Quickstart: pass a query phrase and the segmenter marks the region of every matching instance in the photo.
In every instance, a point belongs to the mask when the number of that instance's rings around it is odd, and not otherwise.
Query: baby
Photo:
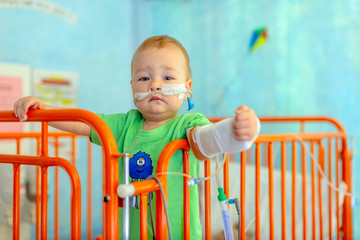
[[[131,154],[130,164],[130,173],[131,181],[139,181],[145,179],[155,171],[159,155],[164,147],[170,142],[177,139],[188,138],[193,151],[190,155],[190,174],[196,178],[199,173],[199,163],[196,158],[202,160],[222,152],[246,150],[252,143],[256,137],[260,127],[259,122],[253,110],[245,106],[239,106],[235,111],[234,117],[213,125],[201,113],[187,113],[183,115],[178,115],[181,106],[191,94],[192,80],[188,54],[182,45],[175,39],[165,35],[149,37],[137,49],[133,57],[131,65],[131,84],[135,104],[137,108],[124,113],[107,115],[103,114],[98,114],[109,126],[116,140],[119,152],[126,152]],[[168,175],[168,206],[171,230],[174,239],[183,238],[183,211],[181,202],[183,202],[182,190],[183,181],[181,177],[176,175]],[[191,239],[201,239],[202,233],[199,216],[199,210],[198,191],[197,187],[190,187],[190,228]],[[19,99],[14,105],[14,112],[20,121],[26,121],[28,109],[51,109],[55,107],[44,104],[37,98],[32,96]],[[88,136],[93,143],[101,144],[96,134],[88,125],[78,122],[53,122],[48,124],[59,129],[81,135]],[[139,211],[135,207],[131,212],[131,218],[130,235],[132,239],[139,239]],[[182,172],[182,154],[179,150],[172,158],[168,172]],[[123,231],[121,222],[118,230]],[[122,173],[122,163],[118,172]],[[152,236],[151,228],[147,236]]]

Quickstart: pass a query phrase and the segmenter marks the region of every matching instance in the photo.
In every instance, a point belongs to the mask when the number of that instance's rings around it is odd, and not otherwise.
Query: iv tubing
[[[188,181],[188,185],[193,185],[203,181],[205,181],[212,178],[218,174],[225,163],[225,158],[224,156],[223,160],[220,165],[214,173],[207,177],[203,178],[195,178],[192,176],[188,174],[177,172],[163,172],[155,173],[155,175],[165,175],[169,174],[182,176],[189,177],[191,180]],[[193,184],[189,184],[189,182],[191,183],[191,181],[194,182]],[[195,182],[194,181],[195,179]]]
[[[123,239],[128,240],[130,235],[129,234],[130,224],[129,220],[130,208],[130,201],[129,197],[125,197],[124,199],[123,216]],[[124,184],[129,184],[129,159],[128,155],[125,156],[123,160],[123,176]]]

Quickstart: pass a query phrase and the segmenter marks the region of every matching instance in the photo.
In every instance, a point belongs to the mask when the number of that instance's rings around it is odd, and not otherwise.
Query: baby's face
[[[143,51],[139,52],[134,56],[133,63],[132,79],[131,82],[133,93],[144,92],[151,90],[151,94],[141,100],[136,100],[135,104],[146,120],[166,120],[176,116],[181,106],[184,99],[179,99],[179,95],[163,95],[156,92],[155,90],[159,90],[163,85],[170,84],[185,84],[186,88],[190,91],[192,82],[187,75],[185,58],[181,50],[174,46],[171,45],[160,49],[156,48],[150,48]]]

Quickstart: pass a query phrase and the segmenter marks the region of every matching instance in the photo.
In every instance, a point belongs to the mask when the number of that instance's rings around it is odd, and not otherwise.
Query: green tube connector
[[[221,201],[226,201],[227,199],[227,197],[224,193],[224,192],[223,188],[218,188],[218,194],[219,192],[218,196],[218,200]]]

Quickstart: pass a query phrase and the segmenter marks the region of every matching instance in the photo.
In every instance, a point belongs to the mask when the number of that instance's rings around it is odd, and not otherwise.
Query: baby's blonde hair
[[[157,36],[153,36],[148,38],[144,40],[140,46],[137,49],[133,56],[131,64],[131,72],[133,72],[133,64],[134,58],[136,54],[149,48],[154,48],[161,49],[171,45],[178,47],[181,50],[184,55],[186,63],[187,77],[192,79],[192,75],[191,71],[189,58],[188,54],[186,50],[180,42],[174,38],[167,35],[159,35]]]

